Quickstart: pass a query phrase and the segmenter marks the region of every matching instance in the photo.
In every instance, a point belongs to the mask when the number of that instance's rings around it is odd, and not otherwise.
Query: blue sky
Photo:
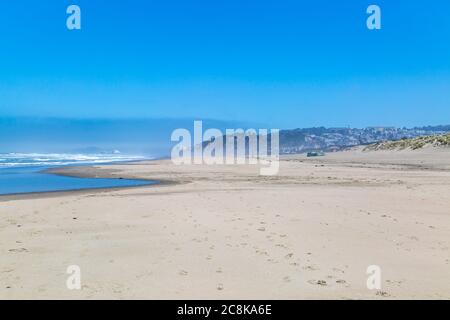
[[[412,126],[419,125],[450,124],[450,0],[396,0],[340,0],[291,1],[279,0],[213,0],[108,1],[102,0],[43,1],[16,0],[0,2],[0,117],[32,116],[78,118],[189,118],[245,121],[283,128],[319,126],[349,126],[358,127],[378,125]],[[369,4],[378,4],[382,10],[382,31],[369,31],[366,27],[366,9]],[[82,12],[82,31],[69,31],[66,27],[66,7],[71,4],[80,5]]]

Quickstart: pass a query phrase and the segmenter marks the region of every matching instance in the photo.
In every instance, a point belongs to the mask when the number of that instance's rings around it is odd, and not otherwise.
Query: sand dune
[[[83,298],[144,299],[322,299],[390,299],[401,298],[450,299],[450,150],[427,149],[418,151],[341,152],[313,159],[302,156],[287,156],[282,158],[279,175],[270,177],[259,176],[257,166],[175,166],[167,160],[128,164],[64,169],[66,174],[95,176],[155,179],[163,181],[162,185],[118,190],[87,191],[0,198],[0,298],[79,299]],[[68,265],[80,265],[82,277],[82,290],[67,290],[66,285]],[[379,265],[382,271],[382,289],[370,291],[366,286],[368,265]]]

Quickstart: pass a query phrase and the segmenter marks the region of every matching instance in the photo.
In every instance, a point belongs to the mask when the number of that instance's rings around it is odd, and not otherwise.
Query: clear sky
[[[0,117],[32,116],[53,117],[100,118],[193,117],[258,122],[281,128],[320,126],[350,126],[357,127],[379,125],[412,126],[419,125],[450,124],[450,0],[291,0],[129,0],[125,1],[103,0],[15,0],[0,2]],[[71,4],[80,5],[82,12],[82,31],[69,31],[66,27],[66,7]],[[380,5],[382,12],[382,30],[371,31],[366,28],[366,8],[371,4]]]

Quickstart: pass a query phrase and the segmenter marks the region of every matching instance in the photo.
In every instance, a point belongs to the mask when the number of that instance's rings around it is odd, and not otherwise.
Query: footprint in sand
[[[14,269],[10,269],[9,268],[5,269],[2,269],[0,272],[1,273],[9,273],[14,271]]]
[[[264,250],[259,250],[259,249],[254,252],[261,255],[266,255],[267,257],[268,253],[268,252]]]
[[[301,269],[309,271],[315,271],[319,269],[314,266],[310,265],[306,266],[305,266]]]
[[[341,269],[337,268],[334,268],[332,269],[334,272],[345,273],[345,271]]]
[[[25,248],[19,248],[17,249],[9,249],[9,252],[16,253],[27,252],[29,251]]]
[[[390,295],[390,294],[384,291],[377,291],[376,294],[378,296],[385,297],[389,297]]]
[[[308,280],[308,283],[313,285],[326,286],[327,286],[327,282],[324,280]]]
[[[386,280],[386,282],[392,285],[395,285],[399,287],[402,285],[403,281],[390,280]]]

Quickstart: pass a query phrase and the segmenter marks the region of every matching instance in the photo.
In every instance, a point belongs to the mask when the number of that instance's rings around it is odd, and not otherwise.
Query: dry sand
[[[71,192],[0,198],[0,298],[41,299],[119,298],[132,299],[331,299],[377,299],[400,298],[450,299],[450,150],[427,149],[420,151],[362,153],[358,150],[333,154],[314,159],[303,156],[286,156],[281,162],[279,176],[260,177],[256,166],[175,166],[168,160],[131,164],[68,169],[70,175],[137,177],[165,181],[162,185],[116,190]],[[82,276],[82,290],[67,290],[66,285],[68,265],[80,265]],[[366,286],[368,265],[379,265],[382,271],[382,290],[369,290]]]

